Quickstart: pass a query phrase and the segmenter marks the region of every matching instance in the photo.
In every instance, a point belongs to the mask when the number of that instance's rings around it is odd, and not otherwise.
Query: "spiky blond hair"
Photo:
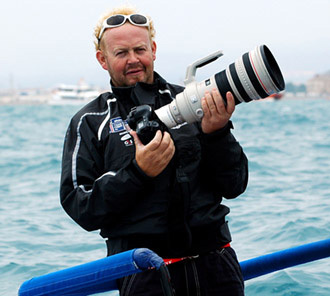
[[[113,15],[119,14],[128,15],[136,13],[139,13],[137,9],[134,7],[130,5],[125,5],[113,9],[105,13],[100,17],[94,30],[94,38],[95,36],[94,43],[96,51],[100,49],[102,41],[102,36],[100,42],[98,39],[99,34],[102,28],[103,21]],[[153,22],[149,15],[147,17],[149,20],[149,33],[150,41],[154,41],[155,35],[156,34]]]

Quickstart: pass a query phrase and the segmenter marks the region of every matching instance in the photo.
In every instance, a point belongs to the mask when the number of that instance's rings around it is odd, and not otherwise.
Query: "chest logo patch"
[[[123,141],[127,140],[131,138],[130,134],[125,134],[125,135],[121,137],[121,141]]]
[[[131,139],[127,139],[129,140],[125,140],[124,143],[124,144],[126,147],[134,145],[133,144],[133,140]]]
[[[133,141],[132,136],[128,133],[127,133],[123,135],[120,140],[123,142],[126,147],[131,146],[133,145]]]
[[[121,117],[118,117],[110,119],[109,128],[110,126],[110,133],[118,133],[126,130],[125,126],[125,122],[123,121]]]

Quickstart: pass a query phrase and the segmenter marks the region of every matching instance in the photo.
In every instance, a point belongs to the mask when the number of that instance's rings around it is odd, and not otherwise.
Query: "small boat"
[[[75,85],[61,84],[55,89],[52,97],[49,103],[53,105],[61,105],[72,104],[70,105],[79,104],[84,104],[94,99],[100,95],[100,91],[98,88],[91,86],[87,84],[82,80],[77,84]]]
[[[269,99],[274,100],[278,100],[282,99],[283,95],[283,93],[275,93],[266,98]]]

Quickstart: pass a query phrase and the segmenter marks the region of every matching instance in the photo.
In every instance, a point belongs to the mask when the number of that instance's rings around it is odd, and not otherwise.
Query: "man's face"
[[[130,86],[134,85],[138,82],[153,83],[153,77],[154,61],[156,57],[156,43],[150,41],[148,30],[146,27],[141,27],[135,26],[129,23],[126,23],[119,27],[108,29],[104,32],[102,39],[102,49],[97,52],[97,58],[102,67],[109,72],[114,86]]]

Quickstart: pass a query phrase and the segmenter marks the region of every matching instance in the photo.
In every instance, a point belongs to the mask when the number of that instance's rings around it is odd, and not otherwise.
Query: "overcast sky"
[[[106,86],[109,80],[107,73],[97,63],[93,46],[93,29],[100,15],[106,10],[124,3],[132,3],[142,12],[153,17],[156,29],[157,56],[155,69],[170,82],[179,83],[184,79],[186,67],[192,62],[217,50],[222,49],[225,56],[198,72],[197,79],[213,74],[223,69],[243,54],[258,45],[265,44],[270,48],[281,68],[287,82],[304,82],[315,74],[330,71],[330,0],[252,0],[248,1],[238,0],[217,1],[205,0],[169,0],[165,1],[147,0],[124,1],[104,0],[2,0],[0,12],[0,88],[21,87],[52,87],[59,83],[76,83],[81,77],[91,84]]]

